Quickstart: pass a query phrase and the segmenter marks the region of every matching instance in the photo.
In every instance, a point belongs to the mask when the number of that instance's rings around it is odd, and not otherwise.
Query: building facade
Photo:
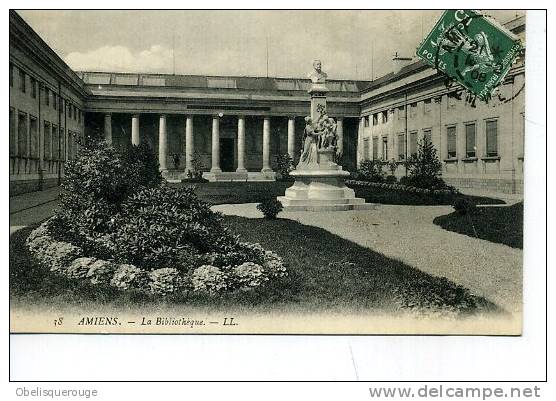
[[[305,116],[309,114],[310,99],[307,93],[310,83],[309,79],[84,72],[73,72],[16,13],[10,11],[10,193],[14,194],[57,185],[63,177],[63,162],[74,157],[82,140],[87,136],[99,136],[120,150],[132,144],[148,143],[158,155],[161,169],[168,180],[180,180],[188,170],[202,169],[208,179],[218,181],[273,180],[277,155],[288,153],[297,162],[300,152]],[[443,177],[456,186],[510,192],[522,192],[524,109],[524,64],[518,64],[512,69],[500,91],[502,96],[486,104],[476,101],[476,108],[458,98],[457,92],[445,86],[443,76],[420,62],[412,63],[411,59],[395,58],[392,73],[374,81],[328,80],[328,114],[337,119],[344,168],[352,172],[362,160],[373,159],[385,162],[393,159],[400,165],[395,174],[404,175],[402,161],[415,151],[419,140],[430,139],[443,159]],[[509,28],[519,35],[524,33],[524,20],[516,19]]]

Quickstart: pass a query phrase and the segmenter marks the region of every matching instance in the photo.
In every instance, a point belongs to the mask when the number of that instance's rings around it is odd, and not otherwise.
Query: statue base
[[[355,197],[355,191],[345,185],[344,179],[349,176],[349,171],[343,171],[341,167],[333,161],[334,149],[329,149],[319,150],[319,159],[318,163],[304,165],[300,164],[290,175],[295,178],[294,184],[285,191],[285,195],[277,198],[282,204],[285,211],[331,211],[364,210],[374,209],[374,205],[365,203],[364,199]]]

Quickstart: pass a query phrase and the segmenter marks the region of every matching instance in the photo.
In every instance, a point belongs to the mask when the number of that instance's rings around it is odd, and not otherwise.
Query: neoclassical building
[[[307,91],[311,82],[305,78],[284,78],[142,74],[99,72],[73,72],[63,61],[16,12],[10,11],[10,193],[15,194],[56,185],[62,180],[64,161],[75,157],[79,140],[89,136],[101,137],[120,150],[135,143],[148,143],[158,155],[160,167],[168,180],[180,180],[190,169],[201,169],[210,181],[273,180],[277,155],[288,153],[298,161],[305,116],[309,114],[310,100]],[[522,60],[511,70],[501,91],[508,100],[497,100],[487,105],[478,103],[474,109],[454,95],[454,88],[447,88],[442,77],[436,71],[422,63],[395,56],[391,73],[374,81],[328,80],[328,114],[337,120],[344,169],[352,171],[364,159],[396,160],[400,165],[395,174],[404,174],[402,161],[415,150],[418,139],[427,138],[433,142],[443,161],[443,178],[457,186],[512,192],[522,192],[524,93],[524,66]],[[508,22],[507,27],[524,39],[524,17]]]

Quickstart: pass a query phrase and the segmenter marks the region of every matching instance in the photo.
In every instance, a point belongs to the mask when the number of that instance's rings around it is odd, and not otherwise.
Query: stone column
[[[245,116],[238,116],[238,141],[237,145],[238,159],[238,166],[236,170],[238,172],[247,172],[245,165]]]
[[[139,123],[139,114],[134,114],[132,117],[132,124],[131,141],[132,145],[138,145],[140,144]]]
[[[159,118],[159,147],[158,151],[159,165],[159,170],[163,171],[167,170],[167,132],[166,119],[166,115],[161,114]]]
[[[110,146],[112,143],[112,116],[110,113],[106,113],[104,117],[104,139]]]
[[[193,171],[193,167],[194,149],[193,123],[193,117],[194,116],[190,115],[186,117],[185,135],[186,135],[185,143],[186,141],[186,163],[185,172]]]
[[[270,117],[264,117],[263,124],[263,147],[262,151],[263,161],[263,166],[261,172],[271,172],[272,170],[270,166]]]
[[[339,117],[336,119],[337,125],[336,133],[337,135],[337,152],[339,155],[343,155],[343,117]]]
[[[359,123],[357,135],[357,147],[356,158],[357,168],[359,168],[360,164],[363,159],[362,155],[363,153],[363,145],[364,123],[364,117],[360,118]]]
[[[220,163],[220,145],[219,122],[219,116],[217,115],[212,117],[212,164],[210,172],[221,172]]]
[[[295,155],[295,117],[289,117],[288,120],[287,142],[287,147],[289,156],[293,159],[294,159]]]

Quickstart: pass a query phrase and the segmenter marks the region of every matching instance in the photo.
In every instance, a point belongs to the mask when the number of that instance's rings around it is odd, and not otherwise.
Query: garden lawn
[[[291,186],[294,182],[277,182],[217,182],[199,183],[191,184],[187,183],[179,184],[171,184],[179,186],[195,186],[197,196],[201,199],[214,205],[221,204],[258,203],[265,199],[269,199],[284,195],[286,189]]]
[[[272,199],[285,194],[285,190],[293,184],[293,182],[280,182],[215,182],[192,184],[171,184],[175,185],[195,185],[196,193],[201,199],[214,205],[223,204],[258,203],[265,199]],[[375,187],[352,186],[357,197],[364,198],[367,203],[402,205],[448,205],[452,203],[452,197],[443,197]],[[505,204],[502,200],[492,198],[466,195],[459,195],[475,204]]]
[[[368,203],[399,205],[427,206],[440,205],[451,205],[454,200],[454,195],[437,195],[417,193],[406,191],[385,188],[350,185],[355,191],[356,196],[364,199]],[[504,200],[486,197],[459,194],[457,197],[465,198],[474,204],[488,205],[497,204],[504,204]]]
[[[504,206],[482,207],[473,208],[466,214],[460,214],[455,212],[435,218],[433,222],[443,228],[447,230],[497,243],[504,244],[514,248],[523,249],[523,201],[510,206]]]
[[[259,242],[265,248],[276,252],[284,258],[289,275],[270,283],[264,288],[246,292],[241,291],[216,297],[174,295],[164,298],[131,291],[121,292],[109,286],[93,286],[84,281],[72,280],[56,275],[37,265],[25,247],[24,242],[32,227],[20,230],[12,235],[10,243],[10,293],[12,302],[22,305],[74,305],[93,308],[102,306],[123,307],[168,304],[177,304],[240,311],[322,312],[369,311],[386,312],[393,315],[412,310],[428,313],[457,313],[461,315],[498,311],[497,306],[482,298],[470,294],[467,290],[445,279],[435,277],[330,233],[325,230],[286,219],[268,220],[226,216],[225,223],[245,241]]]

